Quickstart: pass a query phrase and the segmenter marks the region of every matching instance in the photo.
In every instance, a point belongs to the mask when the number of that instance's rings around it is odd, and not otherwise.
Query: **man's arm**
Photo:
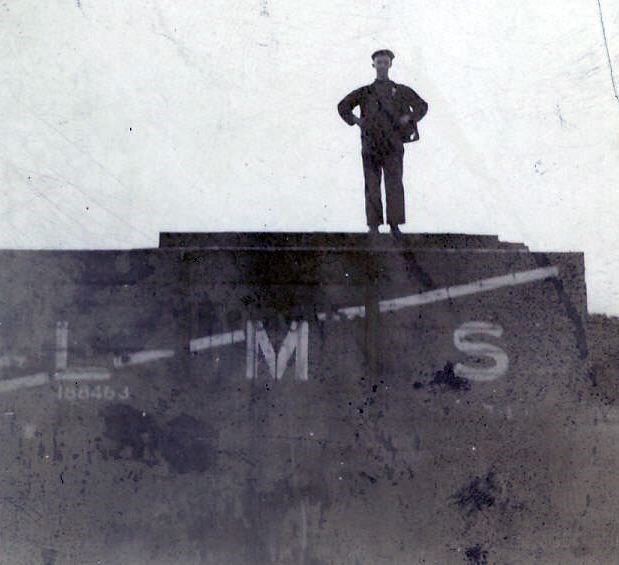
[[[428,110],[428,104],[411,88],[405,85],[403,91],[404,91],[405,99],[408,105],[412,108],[413,112],[413,119],[418,122],[425,116]]]
[[[353,91],[343,98],[338,104],[337,109],[340,116],[343,120],[351,126],[359,122],[359,118],[353,114],[352,110],[357,106],[360,105],[362,88],[360,88]]]

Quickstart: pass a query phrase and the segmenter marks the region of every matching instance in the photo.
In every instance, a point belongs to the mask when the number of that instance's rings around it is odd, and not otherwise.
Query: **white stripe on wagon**
[[[559,271],[557,267],[547,267],[527,271],[523,271],[500,276],[483,279],[469,283],[421,293],[379,302],[380,312],[391,312],[406,308],[478,293],[485,292],[505,287],[518,285],[557,276]]]
[[[113,364],[114,368],[121,368],[127,366],[146,363],[166,358],[172,357],[175,355],[175,351],[170,349],[165,349],[163,350],[144,350],[125,355],[117,356],[113,359]]]
[[[557,276],[559,271],[558,267],[554,266],[512,273],[500,276],[482,279],[461,285],[457,285],[392,299],[379,301],[379,312],[392,312],[406,308],[452,299],[458,297],[494,290],[499,288],[518,285]],[[338,309],[334,315],[335,319],[342,317],[349,319],[365,316],[365,306],[353,306]],[[319,313],[317,316],[319,320],[324,321],[328,319],[327,313]]]
[[[110,370],[102,367],[76,367],[57,372],[54,373],[54,380],[63,381],[71,381],[75,382],[82,381],[99,381],[111,379],[112,375]]]
[[[0,393],[9,392],[23,388],[26,388],[43,385],[50,381],[50,374],[43,372],[26,376],[0,381]]]
[[[231,344],[245,341],[245,332],[242,330],[235,330],[233,331],[196,338],[190,340],[190,351],[195,352]]]

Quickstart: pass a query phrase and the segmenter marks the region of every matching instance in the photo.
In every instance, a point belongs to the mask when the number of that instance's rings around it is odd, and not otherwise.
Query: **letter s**
[[[494,380],[507,372],[509,362],[507,354],[499,347],[489,343],[466,341],[466,337],[476,334],[488,334],[494,337],[500,337],[503,333],[503,328],[498,325],[479,321],[465,322],[454,331],[454,345],[460,351],[480,357],[491,357],[495,363],[493,367],[473,367],[458,363],[454,366],[454,373],[461,377],[467,378],[474,381],[485,382]]]

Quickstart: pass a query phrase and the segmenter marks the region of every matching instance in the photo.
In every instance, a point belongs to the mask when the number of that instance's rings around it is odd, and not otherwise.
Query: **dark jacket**
[[[342,119],[350,125],[354,125],[352,110],[357,106],[360,106],[361,127],[363,136],[365,124],[370,124],[381,114],[386,115],[392,124],[393,130],[402,142],[412,142],[420,138],[417,126],[418,122],[424,117],[428,110],[428,104],[410,87],[390,81],[392,85],[393,106],[395,110],[395,116],[383,108],[374,89],[374,84],[363,86],[351,92],[338,103],[338,112]],[[411,116],[411,120],[404,124],[399,124],[399,118],[407,114]]]

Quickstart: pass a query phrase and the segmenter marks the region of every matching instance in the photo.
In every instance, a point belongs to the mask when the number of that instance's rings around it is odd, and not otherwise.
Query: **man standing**
[[[428,105],[412,88],[392,81],[388,78],[389,69],[395,56],[390,50],[384,49],[372,53],[372,65],[376,71],[376,79],[372,84],[358,88],[347,95],[337,104],[340,117],[350,125],[358,124],[361,131],[362,157],[365,185],[365,200],[367,223],[371,234],[378,234],[378,226],[384,222],[380,185],[381,181],[381,172],[384,172],[386,201],[387,221],[394,234],[400,234],[399,225],[405,223],[404,189],[402,183],[404,143],[419,140],[417,124],[427,113]],[[360,117],[355,116],[352,111],[356,106],[360,106]]]

